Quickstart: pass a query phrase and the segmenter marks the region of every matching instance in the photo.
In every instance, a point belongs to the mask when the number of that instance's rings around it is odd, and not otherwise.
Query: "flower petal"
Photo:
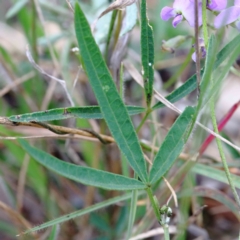
[[[183,18],[184,17],[180,14],[176,16],[173,20],[172,24],[175,29],[177,25],[181,22],[182,22]]]
[[[196,53],[195,51],[192,55],[192,59],[195,63],[196,61]]]
[[[161,11],[160,15],[162,19],[162,20],[167,21],[171,18],[175,17],[176,16],[176,12],[173,8],[169,7],[164,7]]]
[[[207,54],[206,50],[207,49],[203,46],[200,47],[201,58],[205,58],[206,56],[206,52]]]
[[[194,15],[195,17],[194,11],[195,13],[194,7],[194,3],[189,4],[187,7],[186,6],[184,13],[183,11],[183,15],[186,19],[191,27],[194,27],[195,25],[195,19]],[[202,4],[203,3],[199,2],[198,7],[199,10],[198,15],[198,20],[199,28],[202,24]]]
[[[240,0],[235,0],[234,3],[235,6],[240,6]]]
[[[221,28],[221,27],[232,23],[237,20],[240,16],[240,6],[232,6],[220,12],[220,14],[215,18],[214,23],[215,28]]]
[[[220,11],[226,8],[227,4],[227,0],[212,0],[208,1],[211,2],[207,4],[207,7],[211,10],[216,11]]]
[[[184,11],[187,5],[188,6],[190,4],[192,4],[191,1],[187,0],[175,0],[173,4],[173,8],[178,12],[184,12]]]

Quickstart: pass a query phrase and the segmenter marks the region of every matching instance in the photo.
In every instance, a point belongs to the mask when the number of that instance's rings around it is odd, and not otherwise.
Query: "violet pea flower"
[[[206,56],[206,50],[203,38],[199,38],[198,42],[199,44],[199,50],[200,58],[205,58]],[[195,63],[196,61],[197,56],[196,51],[192,54],[192,59]],[[195,49],[195,44],[193,46]]]
[[[237,21],[240,17],[240,0],[235,0],[234,2],[234,6],[232,6],[220,12],[218,16],[215,18],[214,23],[214,27],[217,29],[232,23],[235,22],[235,24],[238,30],[240,31],[240,22],[238,21]]]
[[[226,8],[227,4],[227,0],[207,0],[206,5],[209,10],[214,11],[220,11]],[[194,5],[195,0],[190,0]],[[202,0],[200,0],[198,1],[202,3]]]
[[[216,11],[220,11],[226,8],[227,4],[227,0],[207,0],[207,7],[209,10]]]
[[[160,14],[161,18],[165,21],[167,21],[172,18],[173,18],[173,20],[172,24],[174,28],[185,19],[186,19],[190,26],[193,27],[194,27],[195,22],[194,13],[194,1],[192,0],[175,0],[172,8],[170,7],[164,7],[162,10]],[[199,18],[198,22],[200,27],[202,24],[202,12],[201,14],[202,9],[202,5],[201,1],[198,1],[199,7]]]

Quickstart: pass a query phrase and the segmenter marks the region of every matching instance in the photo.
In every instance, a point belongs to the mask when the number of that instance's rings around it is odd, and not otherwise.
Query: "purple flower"
[[[194,21],[195,23],[194,14],[194,1],[192,0],[175,0],[172,8],[170,7],[164,7],[162,10],[160,15],[161,17],[164,21],[168,21],[169,19],[173,18],[173,20],[172,24],[174,28],[185,19],[186,19],[191,27],[194,27]],[[198,1],[199,7],[199,26],[203,25],[202,24],[202,12],[201,14],[202,5],[201,1]]]
[[[206,50],[204,42],[205,41],[201,38],[200,37],[198,41],[199,45],[199,50],[200,58],[205,58],[206,56]],[[197,56],[196,51],[192,54],[192,59],[195,63],[196,61]],[[195,44],[193,45],[194,49],[196,47]]]
[[[232,23],[238,20],[239,17],[240,19],[240,0],[235,0],[234,2],[234,6],[228,8],[220,12],[218,16],[215,18],[214,23],[214,27],[217,29]],[[238,29],[240,32],[240,23],[238,22],[236,22],[235,25]]]
[[[207,0],[207,7],[209,10],[216,11],[220,11],[226,8],[227,4],[227,0]]]

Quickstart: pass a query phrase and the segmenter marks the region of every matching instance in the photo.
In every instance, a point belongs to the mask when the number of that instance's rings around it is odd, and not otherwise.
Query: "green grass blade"
[[[117,143],[120,149],[124,154],[132,167],[141,179],[145,184],[148,180],[146,165],[140,145],[135,131],[133,125],[122,100],[119,95],[110,73],[104,61],[100,51],[92,35],[91,30],[85,16],[80,7],[76,2],[75,9],[75,29],[83,63],[84,61],[85,70],[88,76],[90,83],[101,108],[101,111],[113,136]]]
[[[49,236],[47,240],[57,240],[59,236],[60,230],[60,229],[59,225],[54,225]]]
[[[150,106],[153,93],[154,70],[153,68],[154,62],[154,51],[153,32],[152,28],[149,24],[149,22],[147,16],[147,11],[146,0],[141,0],[141,53],[142,61],[143,73],[144,87],[147,106]]]
[[[139,191],[136,190],[132,191],[132,195],[130,207],[128,223],[128,227],[125,239],[127,240],[130,239],[133,229],[134,223],[136,216],[137,207],[138,203],[137,205],[138,197],[138,192]]]
[[[171,93],[166,97],[169,101],[173,103],[181,99],[189,94],[197,88],[196,75],[194,75],[188,79],[185,83]],[[214,64],[214,69],[217,69],[229,55],[230,54],[235,51],[240,41],[240,35],[238,35],[230,42],[217,54],[215,63]],[[158,102],[151,108],[154,110],[161,108],[165,106],[162,102]],[[204,70],[203,68],[201,71],[201,75],[203,74]]]
[[[229,71],[232,66],[236,60],[240,53],[240,42],[239,42],[234,46],[234,50],[230,51],[229,50],[228,56],[226,56],[224,63],[216,69],[214,71],[211,79],[211,83],[206,89],[202,102],[202,106],[205,106],[210,100],[211,99],[216,96],[216,95],[220,90],[221,85],[222,87],[222,82],[228,74]]]
[[[239,161],[240,159],[240,152],[235,149],[231,146],[230,146],[227,144],[223,143],[226,149],[229,153],[232,159]],[[222,132],[221,131],[221,135],[226,139],[231,142],[235,142],[231,140],[229,136]]]
[[[189,136],[189,129],[191,129],[193,116],[195,112],[195,108],[191,107],[187,107],[184,111],[178,118],[173,125],[168,133],[157,154],[154,161],[152,168],[150,172],[150,180],[151,184],[155,183],[158,180],[168,171],[178,156],[181,152]]]
[[[44,223],[40,225],[30,229],[18,235],[20,236],[24,234],[27,234],[41,230],[55,225],[60,224],[75,218],[78,217],[82,216],[109,206],[129,199],[132,195],[131,193],[127,193],[127,194],[109,199],[105,201],[101,202],[91,206],[84,209],[79,210],[74,212],[60,217]],[[142,191],[140,192],[138,192],[138,196],[142,195],[146,192]]]
[[[217,69],[229,55],[231,53],[235,50],[238,45],[240,41],[240,35],[238,34],[235,38],[226,45],[217,55],[216,60],[214,64],[214,69]]]
[[[237,204],[230,198],[224,193],[220,191],[214,189],[203,187],[195,187],[193,190],[191,189],[184,192],[180,195],[180,197],[193,196],[201,197],[205,197],[216,200],[217,201],[221,203],[229,209],[230,209],[232,213],[236,216],[237,219],[239,219],[239,212]]]
[[[200,174],[200,175],[208,177],[213,179],[227,184],[229,183],[226,176],[225,172],[222,170],[217,169],[213,167],[204,165],[202,164],[198,164],[198,163],[190,170],[193,171],[195,173]],[[231,177],[236,188],[240,189],[240,177],[236,175],[232,174],[231,173]]]
[[[99,106],[88,106],[86,107],[78,107],[60,108],[52,109],[45,111],[36,112],[19,115],[10,116],[9,119],[10,120],[14,122],[32,122],[30,121],[40,122],[65,119],[72,118],[96,119],[102,119],[103,117],[101,110]],[[135,115],[141,113],[145,111],[145,108],[141,107],[133,106],[126,106],[129,115]]]
[[[8,10],[5,17],[6,17],[6,19],[12,18],[14,16],[28,3],[28,0],[17,0],[15,4]]]
[[[188,79],[185,83],[168,95],[166,98],[168,100],[172,103],[176,102],[189,94],[197,88],[197,84],[196,75],[194,75]],[[160,101],[156,103],[152,108],[154,110],[165,107],[165,105]],[[201,72],[201,76],[203,73],[203,69]]]
[[[88,167],[78,166],[73,164],[67,163],[58,159],[47,153],[29,145],[26,141],[21,139],[19,141],[24,150],[30,155],[38,162],[47,168],[65,177],[84,184],[88,185],[102,188],[110,190],[127,190],[144,189],[146,186],[142,182],[135,179],[126,177],[119,175],[103,171],[94,169]]]

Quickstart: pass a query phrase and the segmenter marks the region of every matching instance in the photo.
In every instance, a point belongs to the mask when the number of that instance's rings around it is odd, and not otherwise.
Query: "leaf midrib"
[[[182,140],[184,144],[185,142],[182,138],[183,135],[184,137],[184,135],[186,131],[186,130],[190,124],[191,123],[188,123],[182,135],[181,135],[181,139],[180,137],[178,142],[177,140],[177,144],[175,144],[174,148],[173,146],[173,151],[171,151],[171,152],[166,159],[159,170],[156,172],[152,180],[150,180],[150,183],[153,184],[154,182],[154,181],[156,182],[157,180],[154,180],[158,177],[157,176],[161,170],[166,164],[168,161],[168,160],[172,155],[174,151]],[[162,176],[158,178],[158,179],[162,177]]]

